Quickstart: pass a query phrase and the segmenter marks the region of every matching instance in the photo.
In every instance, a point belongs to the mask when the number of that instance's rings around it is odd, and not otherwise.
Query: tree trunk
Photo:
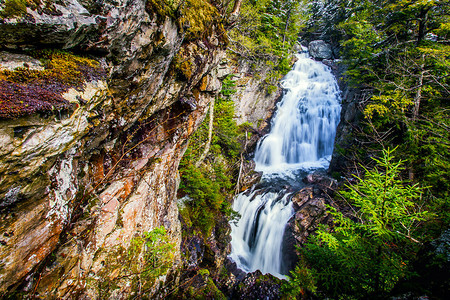
[[[244,152],[246,152],[248,141],[248,133],[246,130],[245,135],[245,143],[244,148],[241,153],[240,156],[240,167],[235,191],[236,196],[240,191],[240,183],[242,175],[243,166],[244,160]]]
[[[215,99],[213,98],[210,103],[209,112],[209,123],[208,140],[204,150],[199,159],[195,164],[195,167],[199,167],[200,165],[206,157],[210,149],[212,138],[213,129],[214,113],[214,105]]]
[[[288,13],[285,27],[283,37],[283,47],[286,39],[286,34],[288,29],[291,16],[291,9],[292,11],[291,7],[288,11]]]
[[[430,9],[430,7],[426,8],[422,8],[420,12],[419,19],[419,25],[418,32],[417,43],[416,45],[418,46],[424,38],[426,33],[426,25],[428,21],[428,12]]]
[[[231,11],[231,16],[235,16],[239,15],[240,9],[242,2],[242,0],[235,0],[232,12]]]
[[[421,95],[422,91],[423,82],[425,71],[424,66],[425,68],[425,56],[423,53],[422,55],[419,72],[418,85],[415,97],[414,98],[413,118],[413,120],[416,120],[418,116],[422,94]]]

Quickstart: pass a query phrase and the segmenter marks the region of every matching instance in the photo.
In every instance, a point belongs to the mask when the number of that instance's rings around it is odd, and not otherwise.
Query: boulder
[[[331,224],[332,219],[330,215],[327,211],[326,205],[330,205],[338,209],[338,207],[330,196],[334,193],[338,186],[337,181],[322,172],[318,171],[307,175],[302,181],[308,185],[294,194],[292,198],[293,206],[295,214],[288,223],[284,240],[288,241],[285,245],[292,244],[293,239],[297,245],[302,246],[307,242],[308,237],[315,232],[319,224]]]
[[[331,45],[330,45],[322,40],[317,40],[310,42],[310,43],[308,47],[309,52],[312,57],[319,60],[326,59],[331,59],[333,56]]]
[[[258,269],[257,271],[247,274],[243,280],[236,285],[232,295],[231,299],[266,299],[270,300],[275,299],[281,299],[281,280],[277,278],[270,274],[263,275]]]
[[[252,160],[246,160],[243,164],[242,173],[242,177],[240,183],[240,192],[246,191],[259,182],[260,182],[262,176],[262,172],[258,172],[254,170],[255,168],[255,162]]]

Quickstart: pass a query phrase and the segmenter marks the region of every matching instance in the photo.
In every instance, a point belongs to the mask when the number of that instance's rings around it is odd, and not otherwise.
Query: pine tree
[[[288,284],[287,290],[298,290],[298,286],[293,289],[289,286],[301,282],[306,282],[308,287],[323,292],[327,296],[338,298],[354,297],[358,298],[373,297],[384,298],[400,279],[408,275],[408,260],[414,248],[419,242],[414,235],[414,230],[418,223],[426,219],[430,215],[425,211],[421,211],[418,203],[421,198],[422,190],[418,185],[409,185],[399,179],[403,161],[394,162],[393,150],[383,150],[382,158],[376,159],[377,167],[371,170],[366,170],[366,174],[363,179],[359,178],[357,184],[347,186],[348,190],[340,193],[352,206],[355,212],[349,217],[329,206],[329,211],[334,219],[334,226],[330,228],[323,226],[317,231],[317,235],[308,242],[306,249],[301,249],[302,257],[302,262],[292,274],[294,281]]]

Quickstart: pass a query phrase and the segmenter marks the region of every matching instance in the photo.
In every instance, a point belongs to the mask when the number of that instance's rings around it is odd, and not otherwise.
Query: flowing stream
[[[248,273],[259,269],[263,273],[270,273],[282,279],[288,272],[284,258],[283,240],[286,224],[294,213],[290,199],[293,193],[302,188],[301,178],[313,170],[328,167],[333,149],[334,140],[341,110],[339,88],[330,68],[309,58],[308,54],[305,52],[297,55],[298,59],[293,68],[285,77],[281,83],[285,91],[282,100],[278,103],[276,113],[272,119],[271,132],[259,141],[255,154],[256,170],[264,172],[260,182],[249,190],[238,195],[234,200],[233,209],[241,215],[240,221],[231,224],[232,248],[231,259],[236,262],[238,267]]]

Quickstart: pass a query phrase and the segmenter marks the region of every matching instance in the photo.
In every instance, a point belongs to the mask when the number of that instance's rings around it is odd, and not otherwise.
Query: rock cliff
[[[0,134],[2,139],[0,150],[0,295],[15,293],[29,293],[42,298],[124,298],[137,293],[151,296],[164,276],[148,274],[145,264],[139,258],[145,256],[148,233],[161,226],[165,228],[170,242],[175,245],[173,256],[175,267],[179,258],[181,235],[175,198],[178,181],[177,168],[190,136],[203,120],[208,103],[220,88],[216,67],[225,55],[226,36],[219,12],[209,1],[172,1],[170,6],[158,1],[108,1],[73,0],[57,1],[24,1],[10,0],[1,5],[0,46],[3,52],[0,70],[1,106]],[[63,49],[67,51],[42,51],[38,49]],[[58,72],[58,65],[65,67]]]

